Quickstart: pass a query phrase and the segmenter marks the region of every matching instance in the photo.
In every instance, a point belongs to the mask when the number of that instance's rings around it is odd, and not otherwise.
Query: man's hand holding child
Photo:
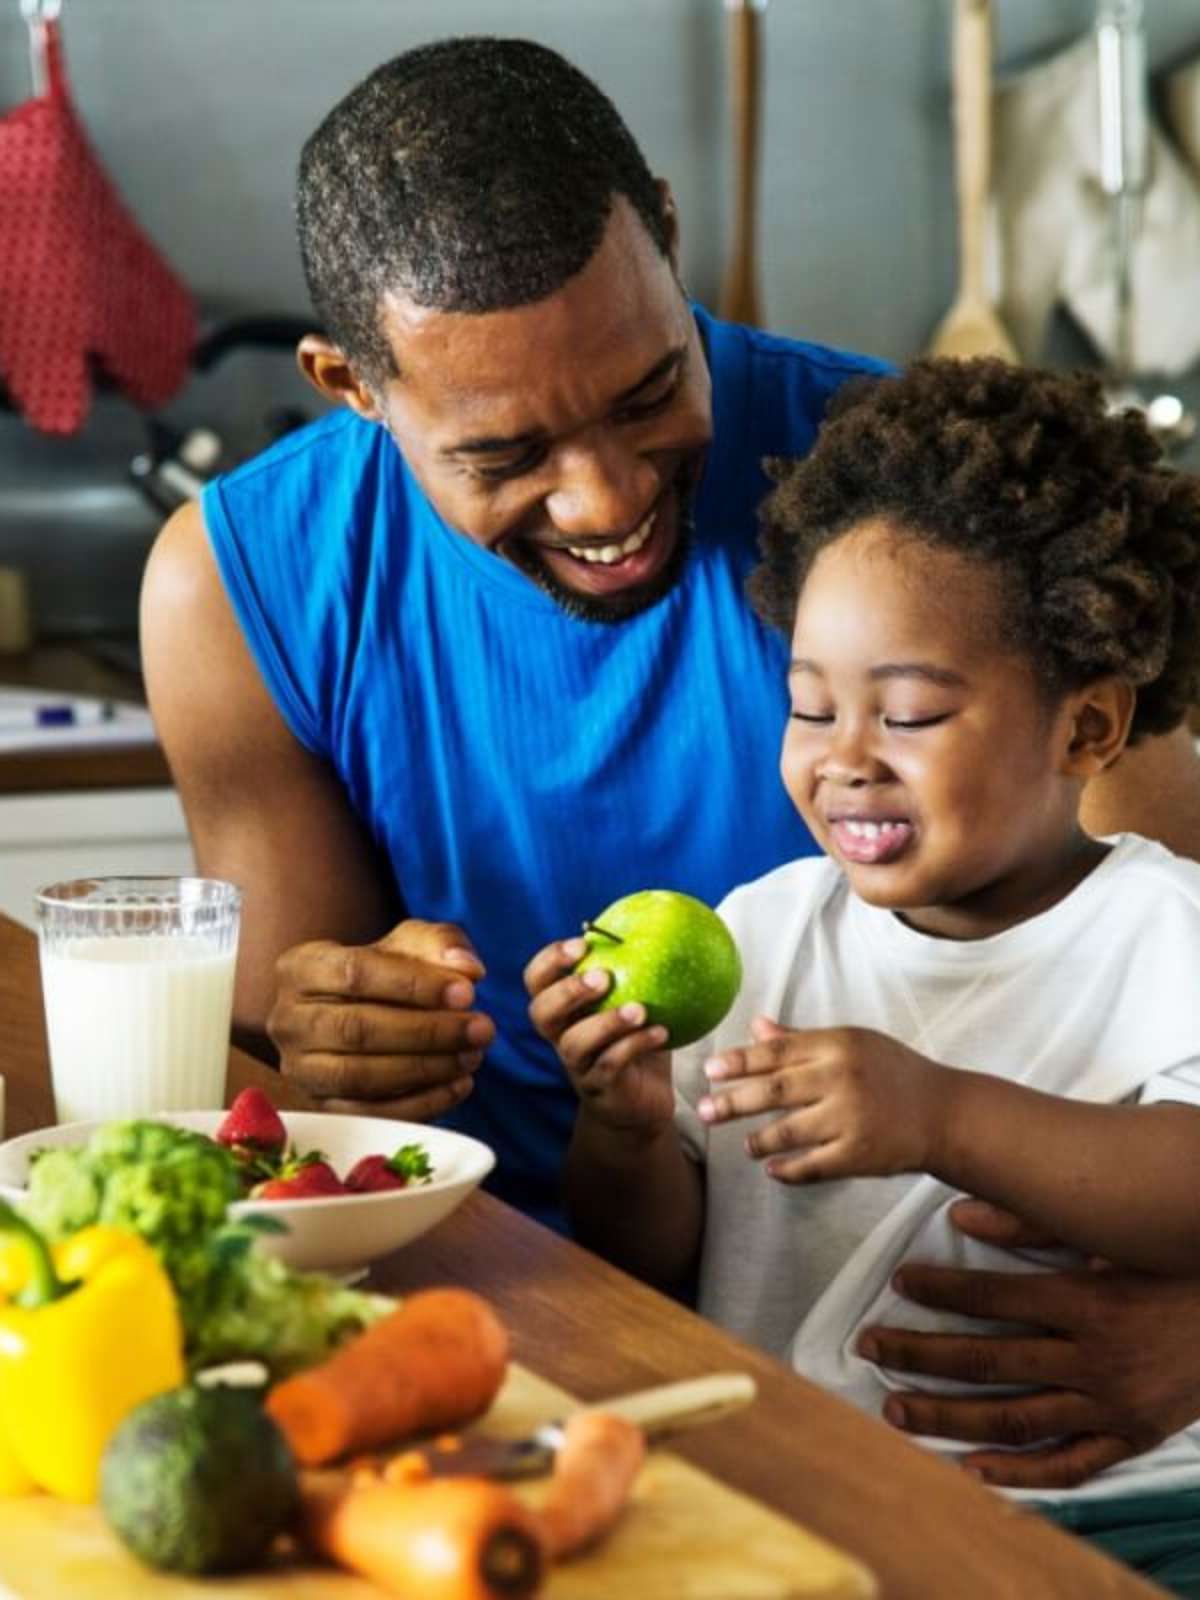
[[[787,1183],[929,1170],[937,1166],[937,1148],[943,1136],[948,1086],[956,1074],[882,1033],[862,1028],[788,1030],[763,1017],[752,1024],[753,1044],[723,1051],[705,1066],[712,1092],[698,1104],[699,1115],[709,1125],[775,1111],[780,1115],[746,1135],[747,1155],[762,1160],[769,1175]]]

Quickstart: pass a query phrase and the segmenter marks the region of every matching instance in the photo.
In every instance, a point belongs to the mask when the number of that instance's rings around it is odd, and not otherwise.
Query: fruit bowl
[[[495,1157],[489,1146],[468,1136],[435,1126],[323,1112],[280,1112],[291,1140],[300,1151],[321,1150],[340,1174],[365,1155],[393,1151],[405,1143],[421,1143],[429,1153],[432,1181],[380,1192],[285,1200],[241,1200],[228,1207],[231,1220],[256,1212],[276,1218],[287,1227],[287,1233],[262,1235],[259,1245],[297,1269],[356,1274],[381,1257],[424,1234],[450,1214],[494,1167]],[[83,1145],[102,1122],[88,1121],[50,1126],[0,1143],[0,1196],[19,1205],[25,1195],[31,1155],[42,1149]],[[165,1112],[152,1119],[213,1137],[226,1114],[222,1111]]]

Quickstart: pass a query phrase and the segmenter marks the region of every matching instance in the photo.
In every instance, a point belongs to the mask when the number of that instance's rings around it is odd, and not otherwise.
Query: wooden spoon
[[[761,307],[755,258],[760,75],[759,12],[765,8],[766,0],[725,0],[731,14],[729,33],[734,142],[734,236],[718,300],[720,315],[725,319],[751,325],[761,324]]]
[[[1016,364],[1019,355],[994,310],[987,292],[985,266],[988,191],[990,178],[991,92],[991,0],[955,0],[953,62],[954,132],[959,245],[959,286],[954,302],[932,337],[930,355],[955,357],[996,356]]]

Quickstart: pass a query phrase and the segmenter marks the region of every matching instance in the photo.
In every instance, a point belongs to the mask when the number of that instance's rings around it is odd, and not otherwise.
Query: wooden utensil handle
[[[985,240],[986,208],[990,181],[992,21],[990,0],[956,0],[953,48],[954,116],[957,191],[959,215],[960,274],[963,287],[981,298],[985,293]]]
[[[725,0],[730,13],[729,36],[733,130],[734,184],[733,241],[721,296],[721,314],[729,319],[755,324],[760,320],[755,261],[755,246],[757,223],[757,170],[759,133],[760,65],[759,12],[765,7],[765,0]]]
[[[733,62],[733,87],[736,169],[736,208],[735,221],[738,237],[748,241],[754,238],[757,204],[757,183],[758,113],[760,78],[758,34],[758,13],[753,4],[743,3],[734,10],[731,17],[731,47]]]
[[[665,1385],[600,1402],[588,1408],[617,1414],[636,1424],[651,1434],[709,1422],[743,1407],[753,1400],[757,1391],[755,1380],[748,1373],[724,1372]]]

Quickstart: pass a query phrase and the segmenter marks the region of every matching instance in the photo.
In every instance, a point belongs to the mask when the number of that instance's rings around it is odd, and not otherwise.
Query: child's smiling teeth
[[[842,819],[841,824],[852,836],[871,840],[893,836],[899,831],[908,828],[906,823],[887,821],[879,822]]]
[[[914,839],[914,826],[910,820],[896,819],[875,820],[842,816],[830,818],[829,824],[836,850],[846,861],[863,866],[884,865],[906,853]]]
[[[641,524],[621,543],[602,546],[577,547],[569,545],[565,546],[568,553],[576,559],[595,564],[612,565],[639,551],[646,543],[653,529],[655,512],[651,511]]]

